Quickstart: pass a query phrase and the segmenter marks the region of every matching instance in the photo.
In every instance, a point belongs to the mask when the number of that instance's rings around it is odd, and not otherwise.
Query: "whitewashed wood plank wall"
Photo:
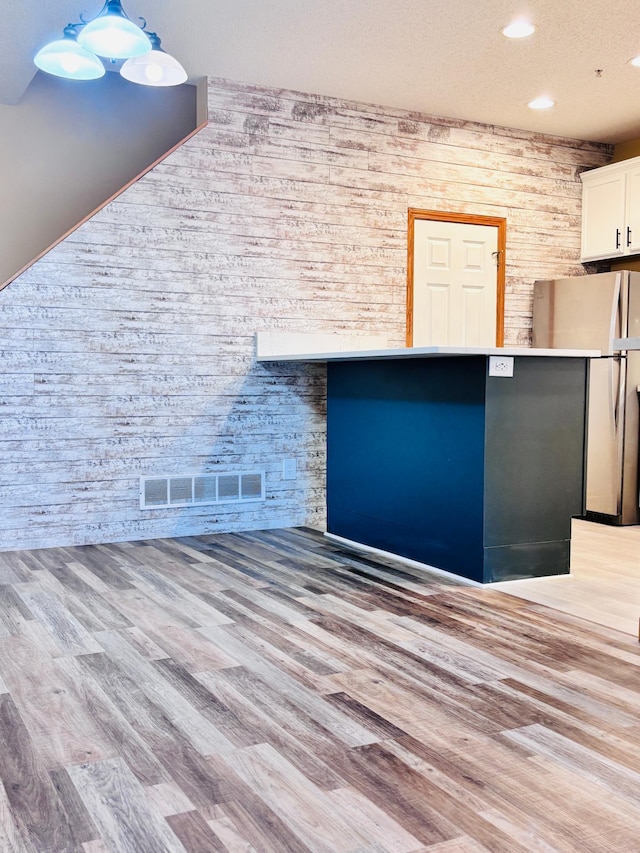
[[[306,524],[324,525],[324,370],[321,366],[255,365],[254,333],[264,330],[385,334],[393,346],[404,344],[407,208],[414,207],[502,216],[508,220],[506,343],[529,343],[532,283],[538,277],[579,273],[580,170],[608,163],[610,147],[291,92],[214,80],[209,85],[209,126],[121,195],[0,293],[2,354],[0,444],[0,549],[6,550]],[[143,511],[138,504],[138,476],[250,469],[266,469],[267,503]],[[298,480],[281,480],[282,460],[297,458]]]

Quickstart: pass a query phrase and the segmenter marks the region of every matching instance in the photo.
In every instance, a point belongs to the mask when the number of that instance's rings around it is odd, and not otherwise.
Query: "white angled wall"
[[[609,162],[609,147],[291,92],[211,80],[209,88],[209,125],[0,293],[0,324],[4,350],[0,378],[0,550],[285,526],[324,524],[324,370],[321,366],[255,365],[254,334],[260,330],[385,335],[393,346],[404,344],[407,234],[407,208],[415,207],[507,217],[506,344],[529,343],[533,279],[584,272],[579,262],[580,170]],[[263,504],[140,511],[138,477],[264,468],[268,500]],[[298,479],[281,480],[282,460],[296,457]]]

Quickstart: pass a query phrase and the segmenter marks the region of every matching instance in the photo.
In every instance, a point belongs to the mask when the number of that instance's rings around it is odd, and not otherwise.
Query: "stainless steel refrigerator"
[[[638,390],[640,386],[640,350],[624,349],[632,344],[621,339],[640,337],[640,272],[619,271],[607,273],[536,282],[534,288],[533,327],[533,346],[548,348],[596,349],[602,351],[602,357],[591,359],[589,374],[587,459],[586,464],[586,517],[596,521],[623,525],[640,523],[639,496],[639,437],[640,427]]]

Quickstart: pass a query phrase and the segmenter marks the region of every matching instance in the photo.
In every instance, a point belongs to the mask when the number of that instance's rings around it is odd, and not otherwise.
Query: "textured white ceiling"
[[[165,48],[183,63],[192,82],[206,75],[324,94],[422,112],[597,141],[616,142],[640,136],[640,72],[626,63],[640,52],[640,4],[635,0],[409,0],[130,0],[122,0],[129,17],[146,16],[149,30],[158,32]],[[0,31],[0,103],[17,104],[35,72],[31,59],[42,43],[60,36],[65,25],[79,20],[80,11],[91,17],[102,8],[101,0],[24,0],[7,6]],[[521,13],[528,13],[539,28],[533,36],[521,42],[508,41],[499,29]],[[552,96],[558,104],[551,111],[535,112],[525,107],[528,100],[543,93]]]

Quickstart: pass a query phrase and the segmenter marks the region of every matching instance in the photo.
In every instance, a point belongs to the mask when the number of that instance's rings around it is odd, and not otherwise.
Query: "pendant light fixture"
[[[151,50],[143,55],[128,59],[123,65],[119,73],[126,79],[135,83],[160,87],[177,85],[187,80],[186,72],[180,63],[161,48],[161,41],[156,33],[149,33],[148,36],[152,46]]]
[[[88,80],[102,77],[106,69],[115,70],[119,67],[119,61],[126,60],[119,69],[125,79],[138,84],[150,86],[168,86],[179,85],[187,80],[187,75],[180,63],[160,48],[160,40],[156,33],[146,33],[146,20],[140,17],[141,25],[134,23],[125,13],[119,0],[107,0],[97,17],[87,21],[80,15],[81,21],[76,24],[69,24],[64,31],[64,38],[49,43],[39,51],[34,59],[36,66],[47,73],[73,80]]]

